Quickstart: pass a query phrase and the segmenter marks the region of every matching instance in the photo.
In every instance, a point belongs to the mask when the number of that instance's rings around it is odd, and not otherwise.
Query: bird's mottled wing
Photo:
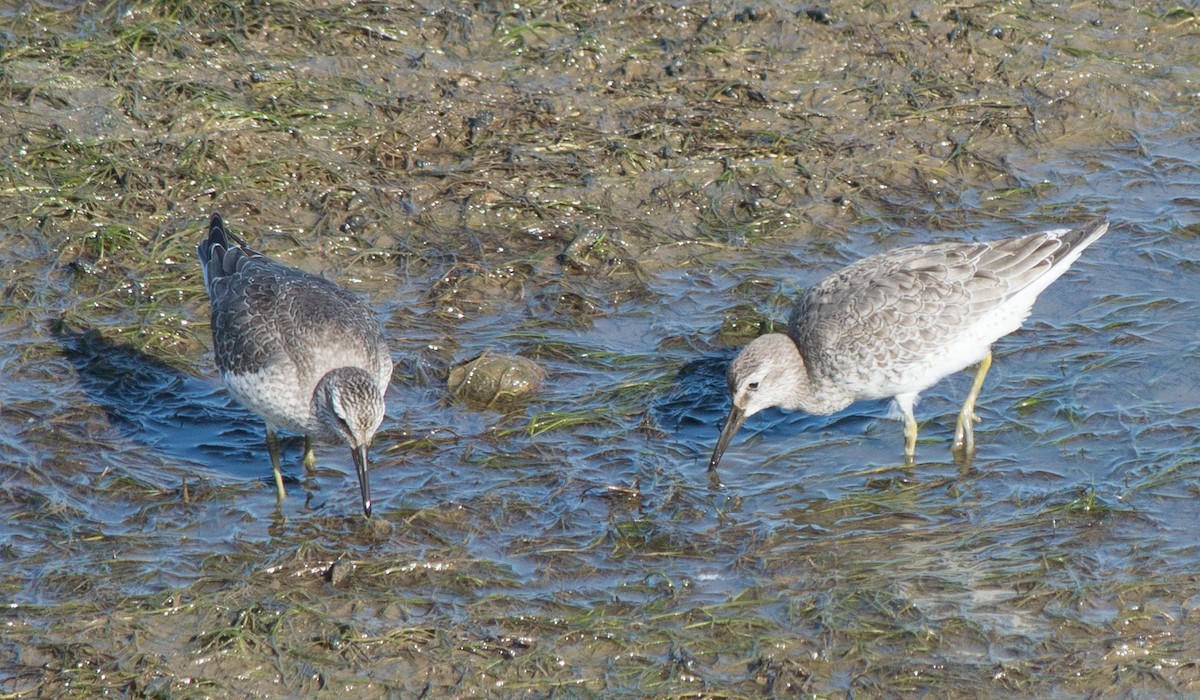
[[[214,256],[209,269],[220,266],[220,275],[210,275],[211,318],[216,362],[222,373],[250,374],[255,373],[287,356],[286,349],[273,320],[278,302],[278,293],[290,271],[266,258],[245,256],[237,247],[225,251],[223,256]]]
[[[390,363],[380,329],[369,308],[361,298],[322,278],[287,267],[264,257],[243,257],[236,272],[217,280],[220,302],[215,295],[212,312],[217,361],[222,370],[243,373],[255,372],[270,364],[289,362],[304,376],[319,376],[333,367],[352,365],[379,370],[384,359]]]
[[[789,332],[811,364],[854,371],[859,368],[887,366],[902,373],[909,364],[926,362],[956,337],[948,329],[967,328],[982,316],[1049,270],[1053,252],[1062,245],[1055,237],[1040,234],[1007,240],[994,243],[953,243],[916,246],[867,258],[847,267],[813,287],[795,307],[789,323]],[[847,357],[863,356],[863,362],[846,362]],[[831,377],[835,380],[854,382],[855,377]]]
[[[364,299],[322,278],[290,270],[295,273],[282,281],[276,295],[280,308],[276,315],[277,331],[284,340],[284,350],[301,371],[318,377],[325,372],[340,366],[359,366],[378,377],[390,377],[391,361],[380,327]],[[322,348],[319,354],[313,348]]]

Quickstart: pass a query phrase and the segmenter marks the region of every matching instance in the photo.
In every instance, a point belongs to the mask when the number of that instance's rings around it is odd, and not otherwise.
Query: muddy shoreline
[[[1167,3],[1137,10],[1089,3],[789,5],[785,3],[448,5],[290,0],[270,3],[31,4],[0,13],[0,260],[6,273],[0,327],[0,591],[0,697],[291,697],[331,693],[367,697],[901,697],[1156,695],[1197,690],[1195,490],[1200,487],[1194,324],[1195,197],[1196,11]],[[1113,247],[1100,247],[1001,351],[984,407],[983,458],[970,468],[952,462],[944,435],[959,384],[926,399],[918,469],[902,469],[884,406],[822,420],[769,415],[736,444],[729,490],[712,491],[702,471],[723,407],[723,366],[735,347],[779,321],[803,285],[865,253],[922,240],[1006,235],[1100,216],[1114,220]],[[214,209],[256,248],[367,295],[383,321],[398,365],[375,455],[376,518],[358,516],[353,470],[327,449],[315,479],[290,471],[292,498],[276,511],[260,425],[230,402],[216,379],[195,244]],[[522,355],[546,370],[536,394],[512,403],[456,401],[446,387],[451,368],[485,352]]]

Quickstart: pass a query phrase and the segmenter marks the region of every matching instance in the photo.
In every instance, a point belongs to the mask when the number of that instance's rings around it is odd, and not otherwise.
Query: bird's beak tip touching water
[[[746,417],[744,411],[735,405],[731,409],[719,436],[718,440],[709,462],[709,471],[712,472],[716,470],[730,442],[743,423]]]
[[[359,481],[364,513],[366,517],[370,517],[372,505],[370,493],[367,454],[367,445],[361,445],[352,449],[352,456]]]

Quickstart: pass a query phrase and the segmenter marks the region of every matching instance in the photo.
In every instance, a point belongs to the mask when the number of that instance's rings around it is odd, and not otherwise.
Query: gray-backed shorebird
[[[329,281],[281,264],[254,250],[227,230],[219,214],[212,214],[208,237],[197,248],[210,301],[215,360],[230,394],[266,421],[266,439],[280,502],[285,498],[276,429],[305,435],[304,465],[310,473],[315,462],[311,441],[348,443],[358,476],[364,513],[371,514],[367,451],[385,413],[384,394],[391,380],[392,362],[378,322],[363,299]]]
[[[1107,232],[1109,223],[1101,219],[1070,230],[1062,229],[982,243],[943,243],[907,247],[865,258],[842,269],[812,287],[794,307],[786,332],[758,336],[737,355],[726,372],[733,404],[710,459],[709,470],[714,472],[734,435],[747,417],[772,406],[824,415],[837,412],[855,401],[893,397],[904,419],[905,457],[911,463],[918,431],[912,408],[920,392],[947,376],[978,362],[977,373],[957,421],[953,448],[968,456],[974,449],[972,423],[978,419],[973,409],[991,361],[991,343],[1021,326],[1038,295],[1067,270],[1087,247]]]

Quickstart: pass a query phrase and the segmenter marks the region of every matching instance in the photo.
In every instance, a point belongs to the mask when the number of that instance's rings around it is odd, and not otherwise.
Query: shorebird
[[[726,375],[733,404],[708,464],[713,474],[734,435],[747,417],[773,406],[823,415],[834,413],[856,401],[893,397],[903,419],[906,463],[913,461],[918,427],[912,411],[918,394],[948,375],[978,363],[976,376],[957,419],[953,449],[967,456],[974,452],[975,404],[992,360],[991,343],[1017,329],[1030,313],[1035,299],[1076,261],[1082,252],[1108,230],[1108,222],[1100,219],[1073,229],[1060,229],[983,243],[959,242],[911,246],[865,258],[846,267],[813,286],[793,308],[785,334],[773,333],[757,337],[735,357]]]
[[[311,442],[348,443],[357,473],[365,516],[371,516],[367,450],[385,414],[384,394],[389,384],[393,366],[380,326],[363,299],[329,281],[279,263],[248,247],[244,241],[227,230],[219,213],[212,214],[208,237],[197,246],[204,280],[211,302],[212,332],[216,362],[228,390],[242,404],[266,421],[266,437],[279,501],[286,497],[280,466],[279,446],[276,429],[305,435],[304,465],[311,474],[315,461]]]

